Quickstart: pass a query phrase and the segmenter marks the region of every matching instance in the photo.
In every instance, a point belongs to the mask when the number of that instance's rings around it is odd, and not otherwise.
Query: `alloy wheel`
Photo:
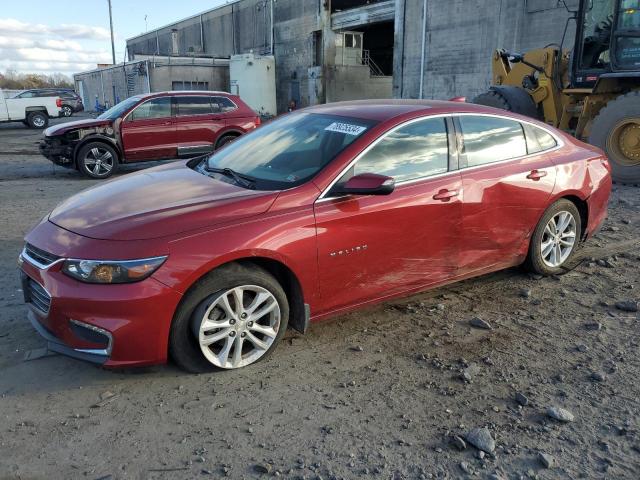
[[[202,318],[196,320],[193,326],[201,351],[207,360],[219,368],[230,369],[239,368],[253,363],[260,359],[272,346],[279,332],[281,315],[280,306],[274,295],[263,287],[252,285],[242,285],[228,290],[217,296],[207,308]]]
[[[106,149],[99,147],[94,147],[89,150],[86,155],[84,161],[86,170],[96,176],[105,176],[109,174],[113,168],[114,162],[113,154]]]
[[[541,242],[540,249],[543,262],[549,267],[556,268],[562,265],[570,255],[575,246],[577,237],[576,225],[576,221],[572,213],[565,211],[560,211],[551,218],[545,227]]]
[[[73,113],[71,107],[65,105],[65,106],[62,107],[62,110],[63,116],[68,117],[70,117],[72,114]]]
[[[44,127],[46,122],[44,118],[40,116],[35,116],[33,119],[33,125],[38,128],[40,128]]]

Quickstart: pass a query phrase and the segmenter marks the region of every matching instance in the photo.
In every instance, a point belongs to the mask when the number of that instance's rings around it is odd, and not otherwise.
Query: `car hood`
[[[107,126],[112,124],[112,120],[104,119],[82,119],[84,120],[79,120],[63,123],[49,127],[44,132],[44,136],[52,136],[61,135],[73,130],[98,127]]]
[[[250,190],[214,179],[194,171],[186,166],[184,162],[177,162],[134,173],[83,191],[71,197],[56,207],[49,217],[49,221],[67,230],[83,236],[98,239],[123,240],[138,240],[163,237],[256,215],[266,212],[279,193]]]

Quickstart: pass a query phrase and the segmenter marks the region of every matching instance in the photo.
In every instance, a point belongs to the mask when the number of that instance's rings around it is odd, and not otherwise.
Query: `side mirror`
[[[344,183],[336,185],[333,190],[334,193],[340,194],[363,195],[387,195],[393,192],[395,187],[395,180],[391,177],[370,173],[364,173],[352,177]]]

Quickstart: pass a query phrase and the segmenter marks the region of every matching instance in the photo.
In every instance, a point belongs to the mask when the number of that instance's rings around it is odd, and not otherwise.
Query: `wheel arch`
[[[242,136],[245,132],[237,128],[229,128],[218,132],[218,134],[215,141],[214,148],[217,148],[219,142],[223,137],[228,136],[232,136],[237,137]]]
[[[589,207],[587,199],[582,192],[577,190],[573,191],[565,191],[560,193],[552,198],[546,207],[539,216],[538,223],[549,208],[559,200],[565,199],[573,203],[576,207],[580,215],[581,225],[581,240],[584,240],[587,231],[589,216]]]
[[[87,143],[96,142],[104,143],[113,148],[114,148],[118,156],[117,160],[120,164],[122,161],[123,155],[118,143],[109,137],[97,134],[93,134],[85,137],[74,146],[73,155],[74,163],[78,169],[78,160],[77,156],[80,149],[86,145]]]
[[[290,311],[289,326],[301,333],[305,333],[309,323],[309,308],[305,301],[304,290],[298,276],[290,266],[284,260],[266,252],[262,252],[258,255],[238,254],[233,257],[224,259],[208,266],[189,286],[184,293],[183,298],[187,297],[190,291],[194,289],[201,280],[228,265],[235,264],[247,267],[256,266],[268,272],[279,282],[286,294]]]
[[[585,236],[588,229],[589,213],[589,209],[588,202],[576,195],[568,194],[569,195],[564,195],[559,199],[565,199],[571,201],[576,207],[580,215],[581,225],[581,238],[583,241]]]

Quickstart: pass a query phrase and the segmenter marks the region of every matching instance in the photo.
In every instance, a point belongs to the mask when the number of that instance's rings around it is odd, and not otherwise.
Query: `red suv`
[[[238,97],[224,92],[200,91],[173,91],[133,96],[119,103],[96,118],[65,123],[48,128],[44,133],[44,139],[40,144],[40,152],[48,159],[59,165],[77,169],[88,177],[102,179],[112,175],[120,163],[191,157],[214,151],[239,136],[257,127],[260,123],[260,117]]]
[[[287,114],[242,137],[213,155],[162,165],[85,190],[62,203],[26,236],[26,244],[20,257],[24,291],[32,324],[49,341],[50,349],[110,366],[141,365],[163,362],[170,356],[189,371],[242,368],[268,356],[289,327],[304,332],[309,323],[370,304],[523,263],[535,272],[546,275],[561,273],[579,244],[595,232],[604,220],[612,182],[604,153],[544,124],[501,110],[462,103],[399,101],[355,102],[317,106]]]

